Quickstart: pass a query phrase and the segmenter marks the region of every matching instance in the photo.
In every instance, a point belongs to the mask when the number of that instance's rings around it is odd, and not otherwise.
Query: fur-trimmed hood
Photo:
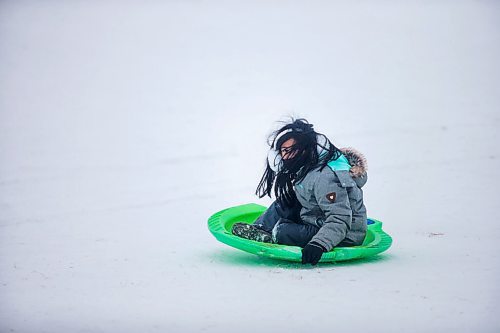
[[[353,148],[349,147],[347,148],[340,148],[340,150],[350,165],[349,174],[359,188],[363,187],[367,181],[367,161],[363,154]]]
[[[355,149],[351,147],[344,148],[340,148],[340,150],[347,159],[350,165],[351,165],[350,174],[353,178],[362,177],[366,176],[368,167],[367,165],[367,161],[364,155]]]
[[[368,167],[367,165],[367,161],[363,154],[357,150],[351,147],[346,147],[344,148],[340,148],[341,153],[346,157],[348,162],[351,167],[350,172],[351,177],[355,178],[362,177],[366,176]],[[320,146],[329,146],[327,139],[324,135],[317,135],[318,147],[318,154],[321,155],[325,150]]]

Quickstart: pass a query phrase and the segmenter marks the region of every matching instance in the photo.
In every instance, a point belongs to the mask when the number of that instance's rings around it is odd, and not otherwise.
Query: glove
[[[309,242],[302,250],[302,264],[312,263],[310,264],[315,265],[319,262],[319,259],[320,261],[322,254],[327,251],[320,245],[316,243],[312,242]]]

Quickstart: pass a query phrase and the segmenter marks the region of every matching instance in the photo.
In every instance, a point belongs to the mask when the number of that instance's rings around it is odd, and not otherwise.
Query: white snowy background
[[[500,3],[496,1],[152,1],[4,1],[0,1],[0,332],[500,332],[500,221],[498,217],[500,153]],[[305,117],[338,146],[354,146],[365,154],[369,163],[369,181],[364,189],[369,216],[382,220],[395,241],[387,253],[370,260],[312,267],[260,258],[218,243],[206,228],[209,215],[228,207],[251,202],[267,205],[272,201],[252,195],[265,165],[267,135],[288,115]]]

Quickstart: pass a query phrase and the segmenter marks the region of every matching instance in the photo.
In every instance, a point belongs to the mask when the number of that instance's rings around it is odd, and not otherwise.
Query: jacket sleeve
[[[317,179],[314,185],[314,194],[319,207],[323,212],[325,216],[325,220],[323,225],[310,241],[321,245],[328,251],[340,243],[345,237],[348,231],[351,227],[352,217],[352,211],[349,200],[347,188],[353,185],[353,181],[351,177],[347,175],[339,175],[337,173],[331,174],[323,175]]]

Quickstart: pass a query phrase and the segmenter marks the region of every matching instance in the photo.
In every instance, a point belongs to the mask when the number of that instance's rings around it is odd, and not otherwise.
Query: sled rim
[[[231,232],[232,225],[237,222],[253,223],[268,207],[252,203],[228,208],[220,211],[212,215],[208,220],[208,226],[209,230],[218,241],[235,248],[254,254],[270,258],[295,262],[301,262],[302,255],[300,247],[277,244],[264,243],[245,239],[234,235]],[[364,258],[376,255],[387,250],[392,245],[392,238],[382,230],[382,222],[372,218],[368,218],[367,233],[365,240],[362,245],[350,247],[338,247],[330,251],[323,254],[320,262],[334,262],[351,260]]]

